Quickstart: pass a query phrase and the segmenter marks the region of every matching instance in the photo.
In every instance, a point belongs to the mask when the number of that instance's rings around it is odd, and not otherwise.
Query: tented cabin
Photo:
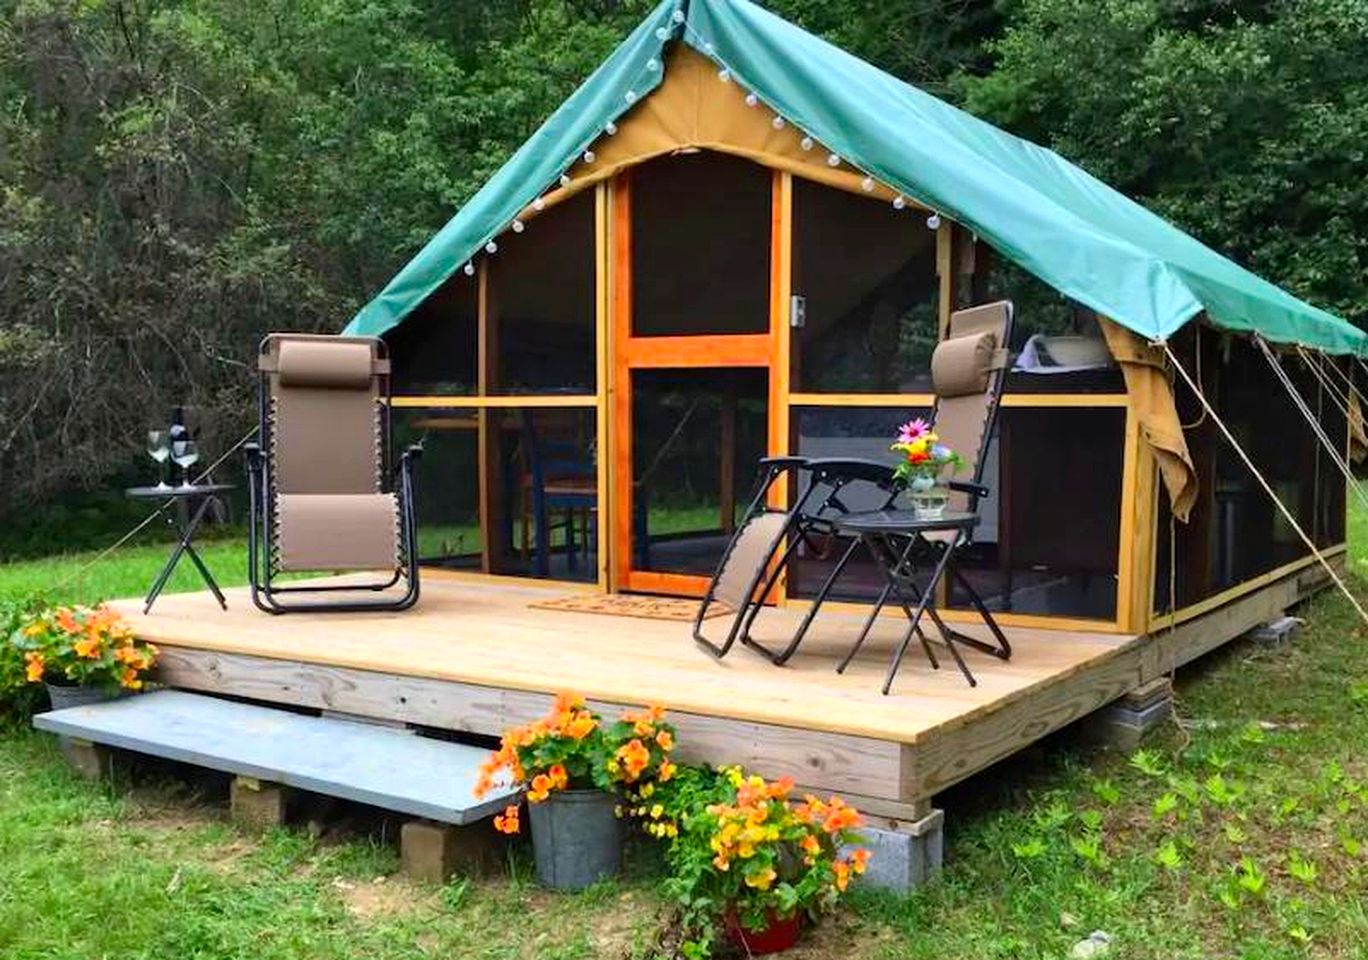
[[[1346,461],[1361,439],[1356,381],[1366,337],[1355,328],[1260,280],[1053,154],[963,114],[741,0],[666,0],[357,317],[346,332],[382,336],[392,358],[395,438],[425,444],[417,480],[423,600],[405,615],[263,618],[239,599],[222,615],[202,596],[169,599],[138,628],[164,645],[172,684],[488,734],[539,711],[549,693],[571,687],[607,704],[659,700],[676,712],[694,753],[851,794],[895,823],[918,821],[941,789],[1277,615],[1331,578],[1345,555]],[[838,676],[832,669],[883,582],[868,561],[849,570],[804,652],[782,669],[740,649],[719,664],[690,641],[686,621],[737,524],[762,455],[889,457],[897,425],[932,408],[930,359],[955,310],[1000,299],[1016,305],[1009,369],[984,474],[983,521],[959,563],[1014,642],[1010,662],[978,661],[979,687],[909,660],[891,696],[879,696],[881,664],[906,621],[888,612],[864,663]],[[801,552],[756,631],[790,633],[832,562]],[[973,628],[977,620],[954,589],[939,599],[946,620]],[[658,606],[614,608],[615,597],[663,597]]]

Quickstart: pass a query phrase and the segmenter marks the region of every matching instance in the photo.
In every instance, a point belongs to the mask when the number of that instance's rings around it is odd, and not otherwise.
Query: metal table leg
[[[188,552],[205,581],[222,607],[226,611],[226,601],[202,560],[192,546],[193,538],[215,497],[206,495],[185,524],[180,527],[180,537],[145,599],[144,614],[149,613],[152,606],[161,593],[182,556]]]

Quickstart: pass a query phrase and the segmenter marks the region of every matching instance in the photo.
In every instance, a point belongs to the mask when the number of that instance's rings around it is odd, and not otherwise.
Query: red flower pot
[[[802,911],[797,911],[786,917],[780,917],[772,909],[766,913],[766,926],[759,930],[749,930],[743,925],[735,909],[728,909],[723,918],[725,934],[733,944],[752,955],[772,954],[786,950],[795,945],[802,930],[804,915]]]

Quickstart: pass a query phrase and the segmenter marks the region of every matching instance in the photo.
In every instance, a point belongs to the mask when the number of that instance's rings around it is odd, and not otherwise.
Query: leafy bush
[[[27,683],[24,653],[11,639],[41,608],[41,603],[36,597],[17,600],[0,600],[0,725],[24,719],[35,710],[42,695],[42,689]]]

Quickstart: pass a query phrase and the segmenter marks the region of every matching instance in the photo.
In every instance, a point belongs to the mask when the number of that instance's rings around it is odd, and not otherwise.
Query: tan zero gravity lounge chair
[[[263,340],[259,351],[260,391],[260,443],[247,446],[250,499],[249,566],[252,601],[265,612],[315,611],[400,610],[413,606],[419,596],[412,467],[421,450],[415,446],[404,452],[395,470],[390,467],[389,362],[380,339],[272,333]],[[381,571],[380,578],[342,584],[276,586],[276,574],[297,571]],[[286,594],[340,598],[283,602]],[[379,596],[403,579],[407,584],[403,593]]]

